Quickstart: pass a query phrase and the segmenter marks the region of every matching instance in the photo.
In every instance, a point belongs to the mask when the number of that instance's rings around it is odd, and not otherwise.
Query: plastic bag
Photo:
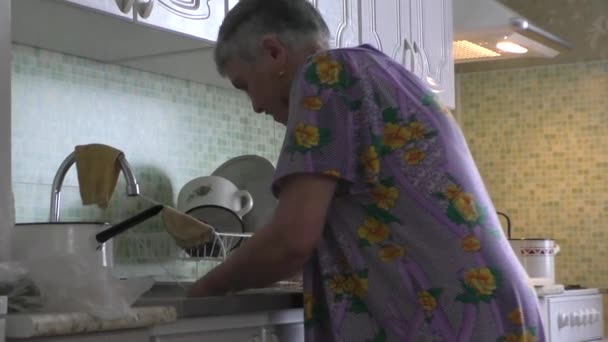
[[[35,291],[30,291],[26,301],[29,306],[24,310],[42,312],[83,312],[88,313],[98,318],[108,320],[134,316],[131,306],[141,295],[152,287],[154,281],[151,277],[121,280],[114,277],[109,269],[90,259],[79,257],[73,254],[61,254],[38,259],[26,260],[14,263],[12,268],[8,268],[9,272],[0,272],[0,279],[7,278],[16,272],[18,266],[27,273],[19,278],[25,279],[35,287]],[[13,303],[20,298],[23,302],[23,297],[13,297]],[[9,295],[9,304],[11,300]]]

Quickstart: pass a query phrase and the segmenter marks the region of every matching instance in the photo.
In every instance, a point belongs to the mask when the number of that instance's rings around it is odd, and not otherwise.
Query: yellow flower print
[[[321,109],[323,107],[323,103],[320,97],[316,96],[308,96],[310,97],[306,97],[302,100],[302,104],[305,109],[313,111],[317,111]]]
[[[354,285],[354,284],[351,279],[346,277],[342,275],[336,275],[329,281],[328,286],[335,294],[349,293],[353,291]]]
[[[304,308],[304,312],[305,320],[310,320],[313,318],[314,304],[315,303],[313,295],[309,293],[305,293],[303,296]]]
[[[341,177],[341,173],[339,171],[335,170],[331,169],[333,170],[327,170],[322,172],[322,174],[330,176],[337,178],[339,178]]]
[[[506,336],[505,337],[504,341],[507,342],[537,342],[537,337],[527,331],[522,334],[516,334],[512,333]]]
[[[462,249],[466,252],[475,252],[479,251],[481,247],[480,240],[474,235],[468,235],[463,238],[463,239],[461,243],[462,247]]]
[[[357,276],[353,276],[349,279],[351,279],[353,286],[351,293],[356,296],[360,298],[362,298],[366,296],[368,291],[368,279],[361,278]]]
[[[387,123],[384,128],[383,137],[383,144],[388,147],[392,149],[397,149],[402,147],[410,140],[412,136],[410,131],[407,127],[398,125],[393,123]]]
[[[474,289],[481,295],[491,295],[496,289],[496,280],[490,269],[486,268],[479,268],[477,269],[471,269],[465,273],[464,278],[465,283],[470,287]]]
[[[317,146],[319,143],[320,137],[319,128],[315,126],[306,124],[301,122],[296,125],[295,132],[295,137],[297,145],[306,148],[311,148]]]
[[[379,174],[380,169],[380,162],[378,158],[378,154],[373,146],[369,146],[365,151],[360,160],[364,167],[365,172],[368,177]]]
[[[380,221],[374,218],[367,218],[364,222],[362,226],[358,230],[358,235],[363,239],[365,239],[371,243],[378,243],[383,241],[387,239],[390,233],[390,231],[386,225]]]
[[[445,194],[447,199],[452,200],[459,196],[463,191],[459,186],[455,185],[449,185],[446,189]]]
[[[435,297],[431,295],[428,291],[422,291],[418,293],[418,300],[419,304],[423,307],[424,311],[428,313],[432,312],[437,306],[437,301]]]
[[[411,136],[412,139],[417,140],[423,139],[426,133],[427,133],[426,128],[424,124],[420,122],[413,122],[407,126],[410,132]]]
[[[400,246],[394,245],[391,245],[383,247],[379,250],[379,255],[380,259],[384,262],[390,262],[404,256],[405,252],[403,248]]]
[[[396,201],[399,195],[399,190],[395,187],[391,187],[379,184],[371,191],[371,195],[374,200],[379,208],[387,210],[394,207]]]
[[[346,272],[350,271],[351,269],[350,265],[347,258],[343,256],[339,256],[336,260],[336,264],[341,271]]]
[[[341,64],[334,60],[332,60],[326,55],[319,55],[314,58],[314,62],[316,63],[316,69],[317,75],[321,83],[324,84],[332,85],[338,82],[340,74],[342,68]]]
[[[331,61],[331,60],[327,54],[319,54],[313,57],[313,59],[314,63],[318,64],[327,63]]]
[[[521,310],[522,309],[515,309],[509,313],[508,318],[511,323],[515,325],[522,325],[524,320],[523,314]]]
[[[479,218],[479,214],[476,207],[473,195],[466,193],[460,193],[453,201],[454,205],[457,210],[465,220],[471,222],[475,221]]]
[[[424,151],[416,148],[412,149],[410,149],[404,152],[404,159],[407,164],[412,165],[416,165],[423,161],[426,155]]]

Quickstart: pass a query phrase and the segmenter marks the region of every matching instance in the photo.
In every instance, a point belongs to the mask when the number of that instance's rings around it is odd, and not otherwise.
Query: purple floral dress
[[[369,46],[360,47],[325,51],[310,57],[296,77],[290,96],[290,114],[285,141],[278,163],[273,189],[278,195],[284,177],[297,173],[321,174],[338,179],[338,190],[331,205],[321,241],[304,271],[306,341],[544,341],[537,300],[533,291],[526,283],[526,276],[503,233],[494,208],[459,127],[452,116],[440,106],[417,78],[387,56]]]

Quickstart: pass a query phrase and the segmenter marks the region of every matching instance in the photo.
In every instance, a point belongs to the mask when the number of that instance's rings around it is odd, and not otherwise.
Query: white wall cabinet
[[[12,1],[11,15],[12,19],[12,40],[17,43],[78,56],[104,62],[115,63],[145,56],[155,56],[212,47],[212,43],[207,40],[161,26],[161,15],[163,7],[155,3],[149,15],[150,21],[144,24],[137,20],[137,12],[142,11],[140,2],[129,3],[136,0],[112,0],[27,0],[23,1]],[[224,0],[209,0],[210,5],[220,2],[224,5]],[[177,20],[167,21],[167,25],[181,21]],[[156,21],[152,22],[152,13],[156,13]],[[220,19],[212,24],[219,27]],[[126,8],[125,14],[120,8]]]
[[[212,49],[222,21],[228,10],[237,4],[239,0],[29,0],[13,2],[13,40],[19,43],[126,66],[197,82],[230,87],[215,71]],[[447,107],[455,108],[455,92],[452,44],[452,0],[309,0],[320,12],[330,28],[332,47],[347,47],[367,43],[376,47],[402,64],[420,78]]]
[[[437,96],[440,101],[450,108],[455,108],[455,91],[452,43],[453,37],[452,0],[310,0],[323,16],[327,23],[332,37],[332,47],[345,47],[366,44],[372,45],[402,64],[421,79]]]
[[[359,18],[359,9],[356,1],[348,0],[309,0],[317,10],[321,13],[329,28],[331,36],[330,47],[334,47],[356,46],[360,43],[359,30],[360,21]]]
[[[129,19],[133,19],[133,5],[135,0],[61,0],[90,10],[98,11],[104,14],[112,15]]]
[[[228,10],[228,2],[224,0],[135,0],[135,21],[141,23],[177,33],[191,36],[211,42],[216,40],[219,28],[225,15]],[[234,2],[229,5],[233,6]]]
[[[414,54],[414,67],[412,71],[422,79],[446,106],[455,109],[455,86],[453,52],[452,44],[453,40],[453,15],[452,0],[411,0],[413,12],[410,16],[412,27],[410,31]]]

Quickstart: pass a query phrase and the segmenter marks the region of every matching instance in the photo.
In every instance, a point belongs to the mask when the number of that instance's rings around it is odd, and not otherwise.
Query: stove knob
[[[568,314],[562,313],[558,313],[558,328],[562,328],[568,326],[569,322],[569,318]]]
[[[581,325],[581,317],[579,312],[574,312],[572,313],[571,314],[571,318],[570,316],[571,321],[571,325],[573,326],[577,326]]]
[[[581,313],[582,319],[582,324],[584,325],[591,324],[591,314],[589,310],[588,309],[584,309],[583,311],[582,309],[582,315]]]
[[[599,321],[600,317],[600,312],[594,309],[591,309],[590,312],[590,324],[592,324],[598,321]]]

